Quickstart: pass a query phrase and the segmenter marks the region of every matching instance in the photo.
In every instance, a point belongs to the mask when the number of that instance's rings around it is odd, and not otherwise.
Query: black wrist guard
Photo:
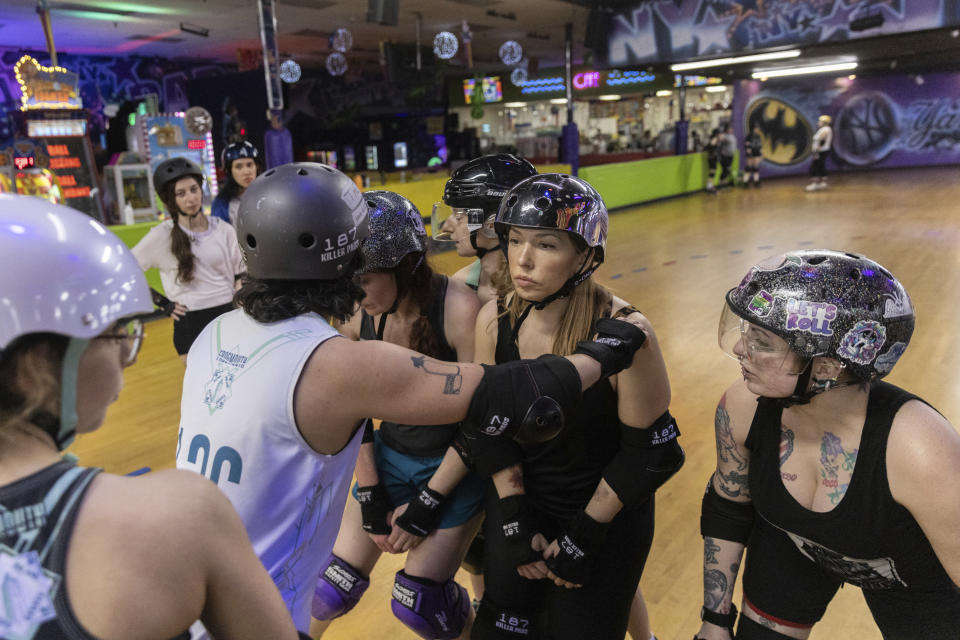
[[[626,507],[639,506],[680,469],[685,462],[685,455],[677,440],[680,433],[670,413],[666,412],[647,428],[641,429],[621,424],[620,450],[603,471],[603,477]]]
[[[522,443],[538,443],[554,439],[563,428],[566,413],[571,411],[579,401],[581,393],[581,381],[575,366],[565,358],[548,354],[533,360],[519,360],[495,366],[483,365],[484,375],[472,398],[464,426],[469,435],[477,434],[486,437],[512,437]]]
[[[155,289],[151,288],[150,291],[153,304],[161,310],[164,315],[170,315],[173,311],[175,307],[175,302],[169,299]]]
[[[701,536],[734,542],[746,545],[752,532],[755,515],[754,507],[752,502],[735,502],[719,495],[714,488],[712,476],[708,483],[702,502],[700,524]]]
[[[547,567],[558,577],[564,580],[581,585],[586,584],[590,577],[593,562],[606,534],[609,524],[598,522],[584,512],[580,512],[569,525],[566,531],[558,537],[559,553],[555,556],[546,560]]]
[[[382,485],[377,484],[369,487],[357,487],[357,499],[361,507],[362,521],[362,529],[370,534],[386,535],[392,531],[387,521],[387,514],[390,510],[391,506],[388,495]]]
[[[601,364],[601,377],[613,375],[631,366],[635,352],[642,346],[646,339],[646,334],[638,327],[630,322],[608,318],[601,318],[596,323],[597,335],[594,340],[578,342],[574,353],[587,355]]]
[[[732,638],[734,634],[734,626],[736,622],[738,614],[736,606],[731,603],[731,612],[724,614],[710,610],[705,607],[701,608],[700,616],[702,621],[727,629],[730,633]]]
[[[407,509],[395,521],[397,526],[410,533],[424,538],[435,529],[440,518],[445,496],[425,486],[413,501],[409,503]]]
[[[518,567],[522,565],[542,559],[542,555],[533,549],[531,544],[535,531],[526,504],[526,496],[521,494],[509,496],[500,500],[500,507],[502,516],[501,529],[506,541],[504,551],[504,560],[514,567]]]

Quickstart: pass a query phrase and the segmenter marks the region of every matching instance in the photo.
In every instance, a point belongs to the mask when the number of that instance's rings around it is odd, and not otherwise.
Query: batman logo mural
[[[758,97],[749,104],[745,112],[745,131],[752,131],[755,126],[759,127],[763,137],[763,159],[768,162],[783,166],[795,164],[808,157],[813,129],[811,123],[794,107],[778,99],[770,97]]]

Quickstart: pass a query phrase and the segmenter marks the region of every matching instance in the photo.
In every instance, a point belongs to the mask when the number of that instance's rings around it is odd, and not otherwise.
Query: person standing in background
[[[258,150],[251,142],[244,141],[237,143],[233,143],[224,148],[221,157],[221,167],[225,175],[225,185],[213,202],[211,215],[231,224],[235,224],[240,198],[246,189],[262,171],[262,161]]]
[[[818,120],[818,128],[813,137],[811,146],[813,159],[810,168],[811,181],[804,190],[810,192],[827,188],[826,158],[831,148],[833,135],[831,126],[832,120],[829,115],[821,115]]]
[[[744,186],[749,186],[752,180],[754,186],[759,187],[759,167],[763,154],[763,136],[759,125],[754,125],[753,129],[747,134],[745,141],[746,168],[744,182]]]
[[[264,145],[266,165],[266,169],[293,162],[294,158],[291,132],[284,125],[281,111],[273,110],[268,113],[271,126],[264,134]]]
[[[737,146],[737,140],[732,131],[732,126],[728,123],[722,127],[722,132],[718,139],[718,146],[719,160],[721,168],[721,173],[718,183],[722,186],[732,186],[734,183],[734,176],[731,169]]]

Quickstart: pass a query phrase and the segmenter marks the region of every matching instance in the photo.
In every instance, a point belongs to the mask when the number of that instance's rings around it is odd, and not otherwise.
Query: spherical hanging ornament
[[[338,28],[331,36],[330,42],[331,48],[338,52],[345,53],[352,47],[353,41],[351,32],[344,28]]]
[[[450,59],[457,53],[459,45],[457,36],[450,32],[446,31],[441,31],[435,35],[433,46],[433,50],[437,57],[444,59]]]
[[[503,43],[499,49],[499,56],[502,62],[508,66],[512,66],[516,64],[521,60],[523,52],[521,45],[515,41],[510,40]]]
[[[528,73],[526,69],[522,67],[519,67],[514,69],[511,73],[510,78],[512,83],[516,86],[522,86],[527,82],[528,78]]]
[[[329,73],[334,76],[340,76],[344,74],[348,67],[347,61],[344,55],[338,52],[333,52],[326,59],[325,65]]]
[[[283,62],[280,66],[280,78],[285,82],[290,83],[294,83],[298,81],[302,74],[301,68],[299,64],[293,60],[290,59]]]

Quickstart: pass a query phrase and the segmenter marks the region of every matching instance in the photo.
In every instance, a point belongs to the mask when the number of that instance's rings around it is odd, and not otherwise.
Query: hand
[[[429,535],[436,527],[442,514],[442,509],[446,496],[425,486],[402,512],[397,515],[394,520],[396,526],[417,537],[423,538]]]
[[[636,321],[601,318],[596,322],[597,334],[593,341],[579,341],[574,353],[587,355],[601,364],[601,378],[616,374],[632,365],[634,354],[644,343],[647,336]]]
[[[382,534],[366,533],[369,537],[377,546],[382,552],[386,553],[395,554],[400,553],[393,544],[390,539],[394,532],[399,529],[394,528],[391,534]],[[388,512],[388,523],[392,518],[392,512]]]
[[[380,483],[363,487],[357,487],[357,500],[361,507],[362,527],[368,534],[381,535],[387,535],[392,531],[389,524],[390,520],[391,505],[389,497],[383,486]]]
[[[185,306],[180,303],[176,302],[173,308],[170,312],[170,317],[172,317],[175,321],[179,321],[185,314],[189,310]]]
[[[396,554],[408,551],[419,545],[426,538],[409,532],[403,529],[400,525],[392,526],[392,530],[388,538],[388,544],[391,550],[388,552]],[[396,520],[408,509],[408,503],[400,506],[393,512],[393,516],[390,520],[391,524],[396,524]]]
[[[517,569],[518,574],[527,579],[534,580],[549,578],[549,571],[544,560],[540,559],[529,563],[518,566]],[[545,537],[540,532],[533,535],[530,543],[532,550],[542,554],[547,550],[549,545]]]
[[[549,571],[548,576],[559,586],[570,588],[582,586],[591,576],[592,566],[601,547],[609,524],[596,521],[583,510],[570,523],[567,528],[548,548],[545,554],[546,562]]]
[[[504,545],[502,555],[504,562],[519,568],[534,562],[541,561],[541,552],[547,547],[544,543],[539,549],[533,546],[533,540],[536,535],[535,525],[526,504],[526,497],[523,493],[502,498],[499,502],[501,519],[499,523],[504,539]]]
[[[708,622],[703,622],[700,629],[695,636],[695,640],[733,640],[733,634],[731,634],[729,630],[724,627],[714,625]]]

